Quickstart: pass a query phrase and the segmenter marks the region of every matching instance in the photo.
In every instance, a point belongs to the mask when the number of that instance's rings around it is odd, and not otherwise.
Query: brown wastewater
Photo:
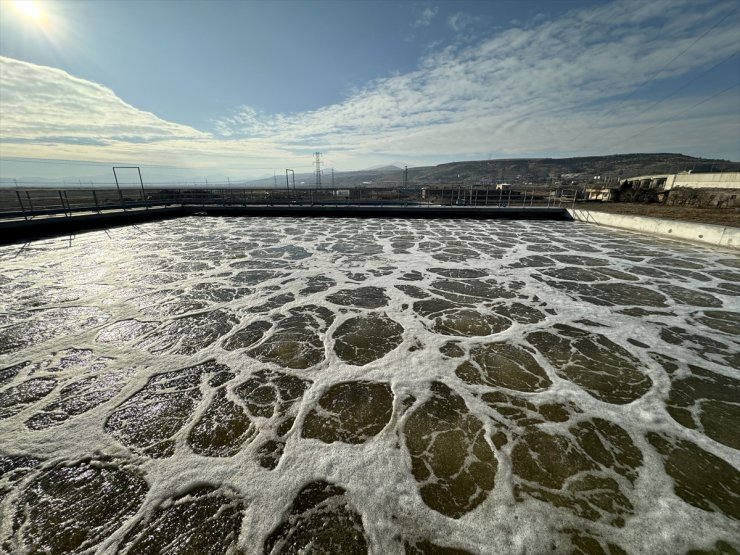
[[[0,247],[0,553],[244,553],[438,554],[539,553],[736,553],[740,546],[740,256],[734,253],[569,222],[192,217]]]

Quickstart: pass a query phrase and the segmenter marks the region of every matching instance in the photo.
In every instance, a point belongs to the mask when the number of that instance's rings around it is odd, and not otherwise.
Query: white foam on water
[[[310,481],[325,480],[344,488],[350,505],[360,514],[372,553],[403,553],[403,541],[425,541],[481,553],[568,552],[570,528],[636,553],[674,553],[712,546],[717,539],[737,544],[738,522],[722,512],[702,510],[677,496],[661,455],[645,437],[649,431],[688,441],[739,470],[739,451],[675,421],[665,405],[675,379],[688,373],[689,364],[738,380],[740,337],[701,325],[701,334],[724,345],[708,352],[686,342],[677,346],[664,340],[663,329],[675,326],[696,333],[695,315],[704,310],[740,313],[740,297],[721,285],[740,281],[740,271],[718,261],[738,260],[734,254],[573,223],[497,221],[187,218],[37,242],[0,247],[0,309],[0,353],[4,338],[34,321],[40,326],[58,309],[87,306],[106,315],[94,323],[71,312],[34,341],[0,355],[0,369],[26,361],[40,363],[70,348],[92,349],[95,358],[108,357],[106,372],[132,371],[120,392],[106,402],[48,429],[29,430],[24,422],[58,397],[61,388],[89,371],[82,367],[55,372],[25,369],[0,387],[0,396],[31,377],[52,375],[60,382],[54,391],[0,422],[0,454],[42,458],[41,468],[104,456],[117,457],[142,471],[150,488],[138,517],[197,484],[220,485],[238,492],[247,504],[238,545],[248,553],[259,553],[266,538],[285,517],[297,493]],[[243,403],[232,389],[260,370],[269,369],[310,380],[277,468],[268,471],[257,463],[263,432],[229,458],[196,455],[186,443],[189,432],[207,409],[215,390],[201,379],[202,398],[175,438],[174,456],[154,459],[122,443],[104,428],[109,416],[157,375],[212,361],[227,365],[237,376],[226,385],[230,401]],[[615,471],[606,471],[634,507],[621,527],[580,517],[570,510],[526,495],[518,499],[513,490],[522,480],[511,465],[512,441],[497,449],[492,441],[498,412],[479,397],[496,390],[538,403],[571,403],[580,409],[565,422],[541,422],[539,430],[573,439],[570,426],[602,417],[622,427],[644,457],[633,486]],[[498,464],[494,487],[483,502],[456,520],[440,513],[422,501],[402,432],[410,416],[429,399],[432,382],[443,382],[464,399],[470,413],[482,423]],[[533,331],[551,332],[562,324],[602,335],[632,355],[652,385],[630,403],[614,404],[600,400],[569,379],[526,339]],[[429,272],[435,268],[485,270],[487,280],[509,292],[504,298],[467,299],[476,313],[494,315],[498,307],[520,303],[542,313],[540,322],[517,323],[489,336],[444,335],[433,331],[434,317],[423,317],[412,308],[416,301],[394,285],[413,285],[429,293],[436,281],[466,281]],[[357,445],[300,437],[304,419],[331,385],[355,380],[389,382],[395,396],[391,420],[380,433]],[[308,368],[288,368],[247,355],[248,349],[225,350],[222,341],[253,321],[266,320],[275,324],[255,345],[268,341],[291,311],[309,305],[330,309],[335,318],[318,336],[323,347],[319,363]],[[513,343],[529,351],[553,384],[543,391],[523,392],[466,383],[454,373],[464,358],[443,357],[439,348],[453,340],[467,353],[475,346],[495,342]],[[384,315],[403,326],[402,342],[380,359],[356,366],[337,356],[335,333],[346,320],[368,313]],[[187,354],[176,352],[188,341],[198,340],[185,325],[168,341],[160,341],[169,325],[219,309],[234,319],[228,330]],[[578,283],[542,274],[542,270],[576,267],[617,269],[638,279]],[[334,304],[326,298],[340,290],[380,286],[388,298],[387,306],[369,309]],[[9,492],[0,503],[0,544],[12,535],[13,506],[21,489],[40,472],[37,468],[16,482],[0,482]],[[660,307],[610,298],[598,285],[621,283],[645,289],[664,301]],[[95,339],[112,324],[128,320],[154,323],[156,327],[128,341],[102,342]],[[662,292],[663,286],[672,284],[709,293],[722,307],[710,309],[683,303]],[[99,547],[99,552],[114,553],[134,518]],[[326,290],[301,295],[310,276],[333,280]],[[252,312],[273,296],[291,293],[294,299],[262,313]],[[219,290],[250,289],[218,300],[196,288],[207,283]],[[262,268],[270,272],[254,283],[239,284],[237,275]],[[656,267],[672,276],[657,278],[630,272],[632,266]],[[677,358],[679,369],[671,376],[652,353]],[[544,257],[548,266],[521,264],[531,257]],[[632,315],[623,311],[636,306],[654,314]],[[292,256],[292,247],[302,247],[311,257]],[[409,409],[402,404],[407,395],[417,399]],[[525,430],[512,422],[510,432],[516,436]],[[583,257],[566,263],[552,256]],[[165,348],[154,353],[143,347],[155,344]],[[268,420],[257,417],[252,420],[261,428]],[[420,281],[403,278],[418,271]],[[697,273],[693,276],[675,272],[676,268]]]

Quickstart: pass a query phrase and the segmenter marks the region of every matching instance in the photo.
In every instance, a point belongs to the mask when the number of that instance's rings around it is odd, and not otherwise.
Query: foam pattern
[[[737,254],[576,223],[562,222],[188,217],[0,248],[0,551],[14,553],[525,553],[733,553],[740,549],[740,263]]]

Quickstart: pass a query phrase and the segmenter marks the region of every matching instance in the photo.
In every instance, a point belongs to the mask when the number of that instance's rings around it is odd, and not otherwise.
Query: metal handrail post
[[[34,210],[32,201],[28,190],[26,190],[25,193],[27,200],[28,200],[30,212],[33,213]]]
[[[62,192],[60,189],[58,192],[60,203],[63,209],[65,216],[67,216],[67,211],[62,194]]]
[[[114,167],[113,169],[114,177],[119,196],[119,199],[121,203],[121,206],[124,211],[126,210],[125,204],[120,187],[120,186],[115,169]]]
[[[139,175],[142,193],[142,201],[143,201],[145,205],[145,209],[148,210],[149,208],[147,201],[146,203],[146,199],[143,181],[140,169],[141,168],[137,166],[138,173]]]
[[[19,191],[16,190],[16,195],[24,217],[24,220],[28,220],[28,216],[27,216],[25,208],[22,202],[22,200]]]
[[[70,203],[67,195],[67,191],[66,190],[62,193],[64,193],[64,198],[66,202],[68,212],[70,217],[72,216],[72,212]]]

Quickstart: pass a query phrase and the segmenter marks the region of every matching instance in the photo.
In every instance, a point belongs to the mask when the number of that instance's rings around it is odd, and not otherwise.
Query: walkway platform
[[[4,244],[46,236],[63,235],[86,230],[114,227],[149,221],[188,216],[301,217],[358,218],[397,218],[502,219],[573,220],[566,208],[520,207],[446,206],[419,204],[374,206],[361,204],[315,205],[286,204],[282,205],[234,205],[230,206],[189,204],[174,206],[156,206],[96,211],[83,211],[61,214],[34,216],[28,219],[15,217],[0,219],[0,244]]]
[[[187,210],[181,206],[138,208],[124,210],[120,209],[103,210],[99,213],[95,211],[86,211],[74,212],[70,215],[59,214],[35,216],[29,219],[19,218],[6,218],[0,219],[0,244],[6,244],[24,240],[60,235],[65,235],[82,231],[128,225],[148,221],[179,217],[188,215]]]

